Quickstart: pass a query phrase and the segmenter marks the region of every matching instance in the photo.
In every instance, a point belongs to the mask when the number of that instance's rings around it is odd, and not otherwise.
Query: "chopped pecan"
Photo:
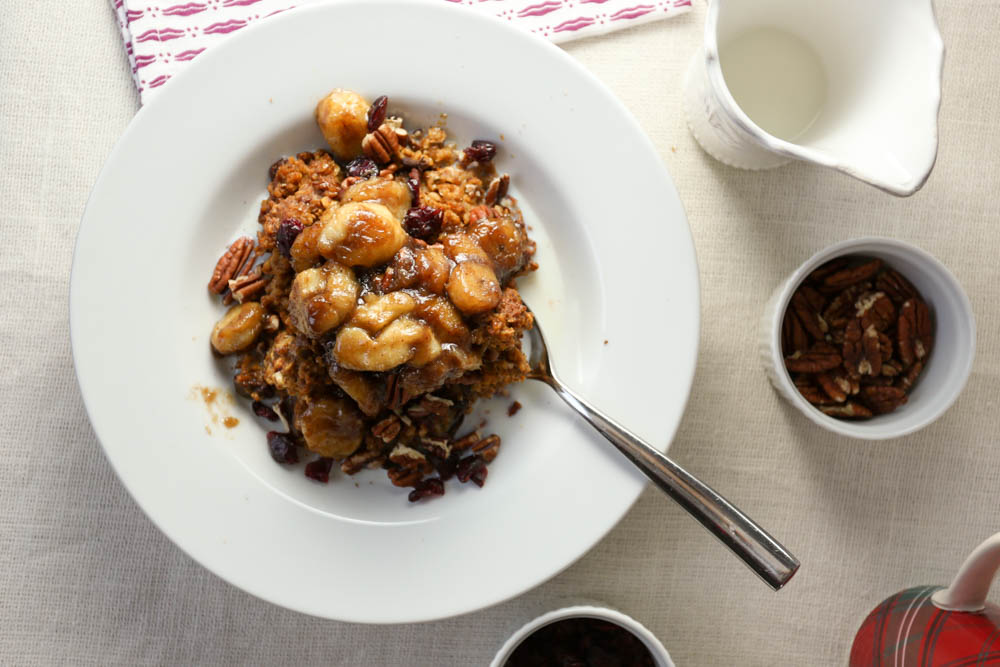
[[[451,452],[451,446],[447,440],[435,438],[423,437],[420,446],[428,453],[440,459],[447,459]]]
[[[487,463],[491,462],[496,458],[501,442],[500,436],[492,434],[471,446],[471,450],[483,458]]]
[[[389,454],[388,460],[398,467],[389,469],[388,474],[394,485],[399,486],[412,486],[433,470],[431,465],[424,454],[405,445],[397,444]]]
[[[809,299],[804,292],[804,288],[800,288],[794,294],[791,300],[791,306],[805,330],[816,340],[824,340],[825,335],[828,330],[828,326],[826,322],[819,313],[819,309],[813,306],[814,301]]]
[[[474,431],[452,441],[451,446],[454,450],[460,451],[464,450],[481,441],[482,437],[478,431]]]
[[[915,288],[903,276],[893,269],[889,268],[881,272],[876,280],[876,288],[889,296],[896,305],[900,305],[907,300],[917,295]]]
[[[897,337],[900,359],[907,367],[919,360],[923,360],[928,354],[933,344],[933,337],[932,324],[929,310],[925,303],[917,297],[905,301],[901,308],[898,320]]]
[[[808,402],[814,405],[829,405],[834,403],[824,390],[811,383],[806,385],[796,385],[799,392]]]
[[[444,416],[455,403],[451,400],[436,396],[430,395],[425,395],[412,405],[409,406],[406,411],[411,418],[417,419],[433,415]]]
[[[885,331],[891,324],[895,323],[896,315],[896,310],[890,299],[882,292],[872,292],[861,295],[856,303],[856,315],[861,321],[862,328],[866,329],[872,326],[879,332]]]
[[[819,409],[825,414],[829,416],[846,419],[868,418],[874,415],[866,406],[850,401],[842,405],[826,406],[820,406]]]
[[[817,373],[833,369],[841,365],[842,361],[841,355],[837,353],[836,349],[828,345],[820,344],[814,346],[806,352],[796,352],[785,358],[786,367],[792,372]]]
[[[391,468],[387,470],[387,474],[394,486],[405,487],[415,487],[421,480],[430,470],[424,471],[417,468],[410,468],[400,467],[398,468]]]
[[[878,272],[882,265],[881,260],[876,258],[857,265],[849,266],[824,277],[823,282],[823,286],[827,288],[838,289],[842,289],[859,282],[871,279]]]
[[[229,281],[240,274],[254,249],[255,244],[253,240],[248,237],[241,237],[232,243],[216,264],[212,277],[208,285],[210,291],[217,294],[222,294],[229,287]]]
[[[833,330],[845,328],[856,311],[856,302],[858,297],[871,288],[871,283],[866,281],[851,286],[847,288],[832,299],[822,314],[828,325]]]
[[[905,392],[900,388],[889,386],[882,386],[872,385],[863,388],[861,396],[866,405],[876,414],[885,414],[894,410],[907,402],[907,397]]]
[[[509,186],[510,176],[506,173],[501,176],[496,178],[491,182],[485,195],[484,201],[487,206],[492,206],[497,202],[501,201],[506,194]]]
[[[365,135],[362,141],[362,148],[366,155],[383,164],[388,164],[399,155],[400,147],[399,139],[394,129],[384,122],[376,130]]]
[[[228,284],[230,292],[224,300],[224,303],[230,303],[234,298],[239,304],[260,294],[265,288],[270,279],[270,275],[263,275],[258,267],[248,274],[238,276],[234,279],[230,280]]]
[[[344,460],[341,465],[341,469],[344,474],[353,475],[359,472],[366,467],[373,468],[381,467],[386,460],[385,454],[378,450],[365,450],[351,455]]]
[[[850,375],[854,377],[879,375],[881,371],[882,357],[878,333],[873,326],[862,330],[860,319],[854,318],[849,324],[845,332],[845,339],[843,345],[843,356],[844,364]]]
[[[374,424],[371,428],[371,433],[387,444],[393,441],[399,434],[402,429],[403,424],[399,417],[395,415],[391,415]]]

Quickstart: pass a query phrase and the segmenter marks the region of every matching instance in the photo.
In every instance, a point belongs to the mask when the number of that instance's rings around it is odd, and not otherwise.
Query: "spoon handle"
[[[716,492],[637,436],[598,410],[553,377],[550,384],[568,405],[581,415],[661,489],[676,501],[735,554],[764,581],[775,590],[782,588],[799,568],[800,562],[761,527]]]

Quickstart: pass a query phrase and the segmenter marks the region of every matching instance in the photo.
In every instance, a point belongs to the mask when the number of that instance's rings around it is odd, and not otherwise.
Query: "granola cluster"
[[[407,132],[401,119],[387,114],[388,99],[381,97],[371,104],[354,92],[336,89],[318,103],[315,118],[331,150],[300,153],[277,161],[270,169],[269,197],[261,204],[257,239],[237,239],[218,262],[208,288],[232,306],[211,332],[215,352],[236,357],[236,390],[253,400],[255,414],[288,427],[267,436],[273,458],[280,463],[296,463],[303,448],[317,457],[306,466],[306,475],[325,483],[335,462],[349,476],[365,468],[384,468],[395,485],[412,488],[410,500],[444,494],[444,481],[453,476],[482,486],[500,445],[500,437],[473,432],[455,437],[472,403],[524,378],[529,368],[520,347],[522,333],[532,326],[532,316],[522,302],[513,279],[534,269],[534,247],[515,199],[508,194],[509,176],[495,174],[496,145],[481,140],[459,151],[440,127]]]
[[[845,257],[830,261],[811,273],[793,295],[783,321],[782,342],[786,367],[800,393],[825,414],[843,419],[862,419],[891,412],[907,402],[907,396],[924,367],[933,345],[933,322],[927,305],[911,283],[879,259]]]

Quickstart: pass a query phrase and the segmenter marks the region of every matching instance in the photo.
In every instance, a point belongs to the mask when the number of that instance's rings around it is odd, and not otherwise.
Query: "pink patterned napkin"
[[[172,76],[201,53],[233,32],[297,5],[304,5],[313,0],[111,0],[116,12],[135,81],[142,103],[148,102]],[[683,13],[690,8],[691,0],[442,0],[505,18],[530,31],[557,42],[599,34]]]

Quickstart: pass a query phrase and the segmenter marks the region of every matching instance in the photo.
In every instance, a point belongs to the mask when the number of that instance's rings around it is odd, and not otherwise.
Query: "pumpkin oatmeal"
[[[255,415],[286,427],[267,433],[271,456],[281,464],[295,464],[308,453],[305,475],[325,483],[335,463],[349,476],[365,468],[384,468],[394,485],[411,488],[410,501],[444,494],[444,482],[453,477],[482,486],[501,439],[474,431],[457,436],[464,417],[478,398],[491,396],[525,377],[529,367],[520,347],[522,334],[533,322],[516,289],[515,278],[534,269],[534,249],[516,201],[508,192],[510,177],[495,171],[496,144],[477,140],[462,151],[448,141],[443,127],[407,131],[400,118],[387,114],[388,100],[383,96],[370,103],[355,92],[337,89],[319,101],[314,114],[329,148],[279,159],[270,167],[269,197],[261,203],[257,237],[234,240],[217,264],[208,288],[230,306],[212,331],[211,343],[216,354],[234,357],[236,391],[251,400]]]

